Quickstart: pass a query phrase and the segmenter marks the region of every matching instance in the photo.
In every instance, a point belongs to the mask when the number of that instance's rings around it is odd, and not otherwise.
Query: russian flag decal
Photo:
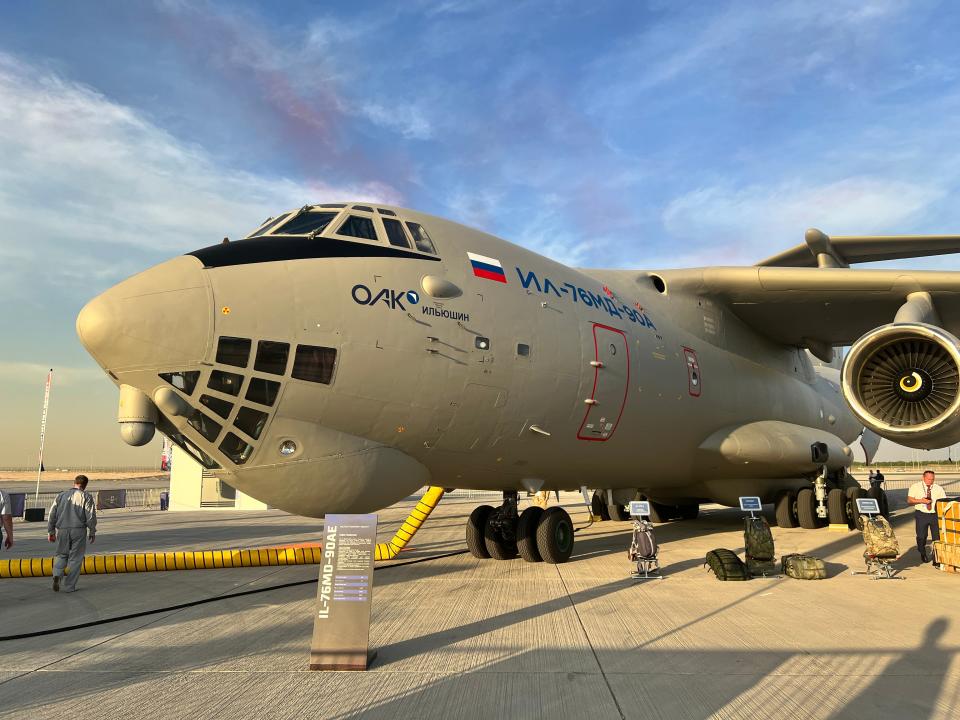
[[[481,255],[468,252],[467,254],[469,259],[475,276],[507,284],[506,276],[500,261],[492,258]]]

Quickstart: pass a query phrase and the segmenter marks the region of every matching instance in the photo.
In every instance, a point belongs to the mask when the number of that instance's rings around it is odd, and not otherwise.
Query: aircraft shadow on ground
[[[357,706],[340,704],[341,713],[330,712],[338,701],[326,702],[324,717],[404,718],[413,709],[460,702],[466,692],[479,704],[458,708],[458,717],[490,717],[492,712],[510,710],[504,704],[524,705],[519,695],[534,694],[538,717],[650,718],[650,702],[672,717],[705,717],[717,714],[744,717],[788,717],[798,710],[806,717],[845,719],[876,717],[942,718],[960,702],[960,688],[955,673],[946,680],[960,649],[940,643],[951,621],[939,617],[928,623],[921,644],[908,649],[879,646],[818,651],[766,650],[663,649],[654,645],[682,630],[748,599],[743,598],[642,643],[620,647],[558,648],[486,647],[498,657],[489,663],[458,672],[420,671],[430,678],[412,691],[402,687],[391,696]],[[172,639],[170,648],[141,645],[118,648],[93,673],[64,671],[55,683],[47,672],[28,672],[0,683],[0,703],[6,712],[34,718],[51,704],[87,700],[102,708],[105,693],[156,692],[160,682],[177,684],[176,675],[234,659],[236,639],[228,639],[226,650],[220,637],[194,640]],[[448,630],[383,646],[373,670],[389,671],[392,664],[426,652],[442,653],[455,644],[563,608],[616,592],[623,583],[609,584]],[[317,676],[299,675],[307,661],[304,626],[257,625],[236,628],[252,658],[282,656],[282,665],[270,665],[272,679],[240,676],[240,683],[278,683],[285,673],[299,674],[298,684],[317,681]],[[194,694],[186,705],[216,707],[219,716],[283,713],[281,708],[257,707],[258,698],[221,692],[225,675],[204,672],[206,704]],[[570,708],[569,697],[543,691],[551,674],[559,684],[578,683],[584,704]],[[152,708],[172,717],[182,710],[177,693],[160,692]],[[198,661],[168,664],[161,677],[154,670],[170,662],[165,653]],[[70,658],[71,669],[83,669],[83,652]],[[377,675],[376,684],[389,686],[389,675]],[[494,705],[482,705],[482,697],[489,697]],[[535,674],[523,675],[528,668],[539,668]]]

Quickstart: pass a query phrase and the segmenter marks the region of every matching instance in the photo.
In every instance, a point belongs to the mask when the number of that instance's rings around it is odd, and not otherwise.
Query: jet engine
[[[862,336],[851,348],[844,362],[842,373],[843,394],[852,411],[864,425],[881,436],[902,445],[920,449],[941,448],[960,441],[960,340],[952,334],[936,326],[920,322],[895,323],[875,328]]]

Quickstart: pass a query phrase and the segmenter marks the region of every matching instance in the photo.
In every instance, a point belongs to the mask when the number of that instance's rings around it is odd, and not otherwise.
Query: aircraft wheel
[[[537,546],[537,532],[538,524],[545,511],[542,507],[534,506],[527,507],[520,515],[517,527],[517,547],[520,557],[527,562],[541,562],[543,559]]]
[[[537,546],[543,560],[548,563],[557,564],[566,562],[571,556],[574,543],[574,534],[572,522],[566,511],[559,507],[553,507],[546,510],[538,523],[537,532]]]
[[[481,505],[474,509],[468,519],[466,526],[466,543],[469,551],[472,556],[479,559],[489,559],[490,555],[486,547],[484,536],[484,531],[488,517],[493,512],[494,508],[488,505]]]
[[[828,507],[828,519],[831,524],[847,524],[846,507],[846,494],[844,489],[840,488],[829,489],[827,501]]]
[[[789,490],[781,490],[777,495],[775,501],[775,516],[778,526],[782,528],[794,528],[798,526],[798,521],[795,508],[796,502],[796,496],[794,492]]]
[[[816,513],[817,500],[813,488],[803,488],[797,492],[797,517],[801,528],[808,529],[815,529],[819,527],[819,519]]]
[[[621,505],[617,505],[608,505],[608,514],[611,520],[620,521],[624,521],[630,519],[629,513],[625,507]]]
[[[889,504],[886,492],[881,488],[877,486],[872,486],[867,492],[867,496],[877,500],[881,515],[884,517],[889,519]]]
[[[859,485],[855,487],[849,487],[846,492],[847,500],[847,507],[848,527],[852,529],[862,530],[862,520],[856,504],[856,499],[859,498],[867,497],[867,492]]]
[[[591,502],[591,511],[593,515],[599,517],[601,521],[606,521],[611,519],[610,514],[608,510],[608,506],[604,500],[600,491],[594,491]]]
[[[489,514],[485,525],[484,534],[485,546],[491,558],[498,560],[507,560],[515,558],[518,552],[515,529],[509,533],[509,538],[501,527],[501,521],[495,512]]]
[[[651,512],[649,518],[652,523],[659,524],[667,522],[672,518],[672,507],[652,501],[650,501],[650,506]]]
[[[682,520],[695,520],[698,516],[700,507],[698,503],[687,503],[679,506],[679,513]]]

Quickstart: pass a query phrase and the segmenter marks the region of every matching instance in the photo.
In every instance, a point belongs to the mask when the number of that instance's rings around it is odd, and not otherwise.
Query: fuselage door
[[[625,405],[630,377],[629,345],[624,332],[608,326],[594,323],[591,336],[588,340],[594,346],[586,348],[585,357],[593,355],[594,359],[587,362],[585,372],[592,377],[592,393],[583,400],[587,408],[577,436],[580,440],[605,441],[611,438],[619,423]],[[584,387],[590,387],[590,382],[585,382]]]

